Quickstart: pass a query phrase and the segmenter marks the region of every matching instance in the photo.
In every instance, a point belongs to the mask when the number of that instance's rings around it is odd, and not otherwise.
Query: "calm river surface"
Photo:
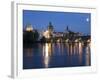
[[[40,43],[36,43],[30,46],[24,47],[23,50],[23,69],[33,69],[46,68],[50,68],[65,67],[73,67],[77,66],[75,67],[84,66],[89,66],[91,65],[91,61],[90,57],[91,55],[90,48],[90,44],[84,45],[82,44],[84,43],[79,42],[81,43],[42,43],[44,44]]]

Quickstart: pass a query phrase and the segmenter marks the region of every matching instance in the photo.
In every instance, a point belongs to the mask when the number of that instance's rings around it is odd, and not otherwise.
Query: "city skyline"
[[[70,30],[74,31],[75,32],[80,32],[84,34],[91,34],[91,23],[90,25],[91,21],[91,14],[89,13],[83,13],[67,12],[59,12],[43,11],[37,11],[27,10],[23,10],[23,28],[24,26],[24,29],[27,24],[32,24],[30,25],[34,26],[32,27],[41,31],[42,30],[46,30],[49,24],[49,22],[51,22],[53,26],[55,31],[61,32],[65,31],[66,27],[68,26]]]
[[[91,24],[91,14],[89,13],[84,13],[66,12],[61,12],[43,11],[37,11],[27,10],[23,10],[23,69],[35,69],[48,68],[52,68],[71,67],[76,67],[87,66],[91,66],[91,37],[90,32]]]

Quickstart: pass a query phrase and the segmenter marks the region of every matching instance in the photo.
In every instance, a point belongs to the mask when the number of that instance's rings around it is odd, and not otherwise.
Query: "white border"
[[[95,30],[96,24],[96,9],[92,7],[93,8],[87,7],[81,7],[83,6],[79,7],[69,6],[50,5],[34,4],[17,3],[14,3],[13,1],[12,8],[13,6],[12,13],[12,17],[13,15],[12,22],[12,40],[13,42],[11,43],[15,45],[12,45],[12,72],[11,76],[15,78],[18,77],[35,77],[33,78],[39,77],[43,77],[48,76],[50,77],[58,75],[58,76],[67,74],[82,73],[95,72],[96,70],[96,55],[94,50],[95,48],[95,37],[94,33],[96,33],[96,28]],[[35,69],[27,70],[23,70],[23,65],[22,67],[23,63],[22,59],[23,57],[23,49],[22,45],[23,45],[22,39],[22,35],[21,35],[23,31],[23,20],[22,22],[23,18],[22,13],[23,9],[29,10],[33,10],[50,11],[67,12],[78,12],[87,13],[91,13],[91,30],[92,38],[91,36],[92,41],[91,48],[91,66],[89,67],[85,66],[87,67],[78,67],[66,68],[62,68],[46,69]]]

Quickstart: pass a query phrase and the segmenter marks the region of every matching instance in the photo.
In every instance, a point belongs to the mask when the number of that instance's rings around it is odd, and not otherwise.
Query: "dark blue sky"
[[[27,10],[23,10],[23,23],[24,29],[27,24],[32,24],[33,28],[40,30],[46,30],[49,23],[50,22],[52,22],[52,24],[54,27],[55,31],[59,31],[60,32],[65,31],[66,27],[69,26],[69,29],[76,32],[82,32],[84,34],[90,34],[91,32],[91,23],[90,25],[91,21],[91,14],[89,13],[83,13],[67,12],[59,12],[43,11],[37,11]]]

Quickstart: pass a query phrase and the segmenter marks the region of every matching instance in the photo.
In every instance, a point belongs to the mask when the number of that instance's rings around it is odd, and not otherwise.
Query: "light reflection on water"
[[[34,44],[30,47],[31,46],[25,47],[23,49],[23,68],[26,69],[42,68],[46,68],[61,67],[67,67],[82,66],[88,66],[92,65],[89,63],[91,63],[90,56],[90,44],[88,44],[84,45],[84,44],[80,42],[78,43],[46,43],[42,44],[38,43]]]

